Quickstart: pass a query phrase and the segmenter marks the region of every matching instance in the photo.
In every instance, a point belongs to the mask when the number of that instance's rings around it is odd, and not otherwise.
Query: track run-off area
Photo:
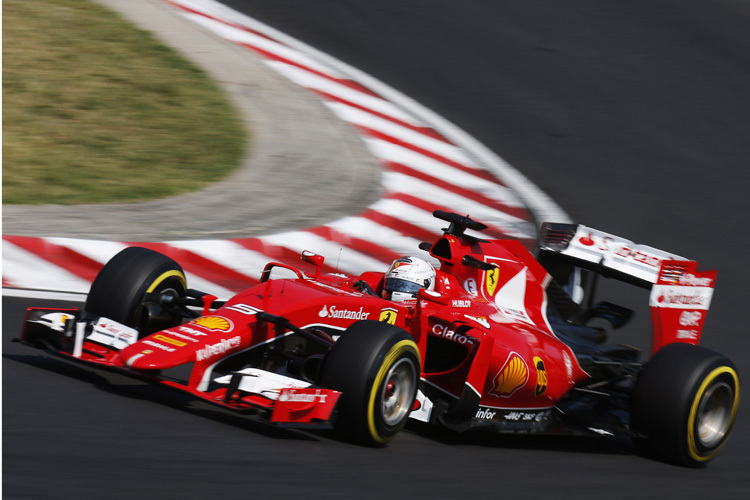
[[[328,258],[324,270],[355,274],[368,270],[384,270],[396,258],[418,252],[419,242],[433,240],[444,223],[431,216],[434,209],[467,214],[488,225],[485,236],[518,238],[532,245],[536,235],[536,220],[566,220],[566,215],[547,197],[509,165],[453,125],[378,80],[264,24],[213,1],[169,0],[178,14],[220,38],[257,54],[266,65],[296,84],[317,94],[332,113],[355,129],[381,167],[381,197],[362,212],[315,227],[248,238],[218,239],[200,238],[156,241],[112,241],[45,235],[32,236],[3,234],[3,286],[10,289],[47,290],[84,294],[100,268],[121,249],[133,245],[154,249],[175,259],[185,268],[191,286],[225,299],[256,283],[265,264],[272,260],[300,266],[300,253],[307,249]],[[111,226],[113,222],[92,212],[92,219],[81,224]],[[301,171],[298,175],[316,177],[316,171]],[[190,206],[184,210],[184,219],[190,220]],[[216,213],[216,226],[221,224],[221,213]],[[229,213],[235,208],[228,204],[222,208]],[[262,196],[274,197],[272,190]]]

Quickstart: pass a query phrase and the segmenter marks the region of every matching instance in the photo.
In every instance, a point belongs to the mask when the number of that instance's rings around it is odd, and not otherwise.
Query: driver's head
[[[386,273],[383,291],[384,298],[394,301],[403,301],[416,299],[418,290],[422,288],[433,290],[435,285],[436,273],[432,265],[424,260],[417,257],[410,256],[396,259]]]

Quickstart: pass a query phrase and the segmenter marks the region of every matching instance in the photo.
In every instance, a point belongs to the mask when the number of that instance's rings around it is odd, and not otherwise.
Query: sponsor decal
[[[220,316],[205,316],[196,319],[189,323],[213,331],[219,331],[228,332],[233,330],[233,323],[229,320]]]
[[[503,409],[484,407],[480,406],[474,418],[497,421],[537,423],[547,421],[551,415],[550,409],[543,409],[539,410],[529,409],[516,410],[512,409]]]
[[[454,300],[456,299],[452,300],[452,307],[457,308],[467,308],[471,307],[471,301],[469,300]]]
[[[325,389],[299,388],[285,388],[281,390],[271,415],[271,422],[304,423],[326,421],[330,419],[332,412],[341,393],[336,391]]]
[[[563,358],[567,376],[569,380],[571,380],[573,376],[573,367],[571,359],[567,351],[563,351]]]
[[[698,327],[703,316],[701,312],[697,311],[683,311],[680,315],[679,320],[679,324],[684,327]]]
[[[486,419],[490,420],[495,418],[494,417],[498,414],[496,412],[489,408],[484,408],[480,407],[477,412],[475,416],[475,418]]]
[[[187,335],[182,334],[173,330],[168,330],[170,335],[186,340],[190,342],[198,342],[198,340],[191,337]],[[205,335],[207,334],[201,333],[201,335]]]
[[[187,345],[187,343],[170,338],[160,334],[154,336],[154,339],[170,344],[180,347]]]
[[[382,309],[379,317],[379,321],[388,323],[389,324],[395,324],[397,320],[398,316],[398,311],[394,308],[386,308]]]
[[[358,311],[346,309],[337,309],[336,306],[330,306],[324,305],[323,309],[317,314],[322,318],[344,319],[359,320],[367,320],[370,314],[369,312],[364,312],[364,308],[360,307]]]
[[[541,396],[546,390],[548,381],[547,378],[547,374],[544,362],[540,357],[536,356],[533,359],[533,363],[536,369],[537,375],[537,381],[535,391],[535,396]]]
[[[105,318],[102,318],[97,322],[95,331],[111,335],[116,338],[124,339],[129,343],[133,343],[137,338],[138,332],[135,330],[112,320],[109,320]]]
[[[207,334],[198,330],[191,328],[187,326],[181,326],[177,327],[180,331],[191,334],[197,336],[207,336]],[[170,333],[174,335],[174,331],[170,329]]]
[[[169,352],[174,352],[175,350],[174,348],[168,347],[152,341],[150,340],[143,340],[142,343],[150,346],[162,350]]]
[[[316,389],[314,393],[310,390],[289,388],[288,389],[281,391],[277,401],[286,402],[305,402],[310,403],[314,402],[325,403],[328,396],[328,394],[323,392],[321,389]]]
[[[478,317],[466,315],[463,316],[466,318],[475,321],[484,327],[488,329],[490,328],[489,320],[485,317]]]
[[[476,280],[473,278],[468,278],[464,283],[464,288],[469,294],[473,295],[477,295],[478,291]]]
[[[526,363],[521,356],[514,352],[511,352],[504,365],[494,379],[495,384],[490,394],[501,397],[509,397],[527,382],[529,377],[529,371]]]
[[[596,235],[590,231],[586,234],[584,234],[578,239],[577,243],[586,247],[596,247],[596,250],[603,253],[610,253],[625,260],[631,260],[653,268],[658,268],[662,260],[661,258],[642,249],[630,248],[631,242],[621,239],[615,239],[610,236]]]
[[[539,412],[531,411],[511,411],[505,414],[503,418],[507,421],[522,422],[540,422],[545,421],[549,418],[550,414],[549,410]]]
[[[650,306],[683,309],[708,309],[713,292],[713,288],[703,287],[675,286],[655,285],[652,291],[652,298]]]
[[[236,336],[229,339],[223,339],[219,342],[211,345],[208,345],[196,351],[196,361],[202,361],[208,359],[214,356],[220,355],[240,346],[241,342],[241,336]]]
[[[243,303],[239,303],[226,307],[227,310],[235,311],[236,312],[247,315],[255,315],[260,309],[254,307]]]
[[[453,325],[437,323],[432,327],[432,333],[436,336],[463,345],[472,345],[478,341],[474,338],[467,335],[456,333]]]
[[[676,339],[692,340],[696,340],[699,338],[699,334],[698,330],[686,329],[678,329],[676,332]]]
[[[525,312],[521,310],[508,307],[500,307],[500,311],[505,315],[512,319],[521,321],[530,322],[528,316]]]
[[[631,257],[635,261],[648,266],[656,268],[660,265],[661,259],[653,255],[645,253],[641,251],[629,251],[628,253],[621,256],[626,257]]]
[[[709,277],[698,277],[690,273],[686,273],[681,276],[678,283],[683,286],[710,287],[712,287],[713,279]]]
[[[498,284],[499,274],[499,268],[496,267],[491,270],[485,272],[485,284],[488,295],[492,296],[497,288]]]
[[[590,231],[589,233],[582,235],[579,240],[579,243],[584,246],[592,246],[596,243],[593,239],[593,235]],[[601,250],[606,250],[608,249],[606,245],[606,239],[603,246],[604,247],[600,247]]]

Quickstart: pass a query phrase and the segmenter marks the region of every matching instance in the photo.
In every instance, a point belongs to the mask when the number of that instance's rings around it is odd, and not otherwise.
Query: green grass
[[[217,86],[200,70],[142,30],[136,29],[113,13],[87,0],[3,0],[3,204],[65,204],[135,202],[193,191],[221,178],[238,166],[245,152],[246,134],[237,115]]]

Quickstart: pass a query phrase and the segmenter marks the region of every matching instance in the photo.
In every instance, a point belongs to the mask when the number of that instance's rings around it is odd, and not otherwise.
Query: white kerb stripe
[[[327,102],[326,105],[340,118],[350,123],[377,131],[411,144],[415,146],[472,168],[478,168],[470,159],[463,150],[447,142],[432,137],[377,116],[360,109],[352,107],[340,102]]]
[[[228,300],[237,294],[237,292],[229,290],[214,283],[206,280],[194,274],[185,271],[185,275],[187,282],[188,288],[196,289],[201,291],[218,297],[219,300]]]
[[[45,240],[57,245],[64,247],[95,261],[104,264],[110,260],[113,256],[128,246],[124,243],[108,241],[90,240],[55,237],[47,237]]]
[[[365,138],[365,143],[373,154],[381,160],[399,163],[436,178],[465,189],[480,193],[492,199],[512,207],[518,207],[523,206],[513,192],[500,184],[487,180],[428,157],[404,147],[378,139]]]
[[[184,14],[185,17],[211,31],[224,39],[237,43],[243,43],[275,55],[314,70],[328,75],[335,78],[342,78],[342,76],[332,69],[317,62],[300,52],[265,37],[259,36],[241,29],[230,26],[224,23],[195,14]]]
[[[423,126],[391,103],[385,100],[367,93],[364,93],[350,87],[314,74],[297,67],[286,64],[278,61],[266,60],[265,63],[294,82],[306,88],[320,91],[375,111],[418,126]]]
[[[26,251],[3,239],[2,272],[3,278],[15,286],[23,288],[33,288],[72,292],[88,293],[90,286],[89,282],[31,253]]]
[[[406,236],[395,230],[376,223],[366,218],[353,216],[344,218],[336,221],[327,226],[348,236],[365,240],[384,247],[397,253],[405,253],[416,252],[421,241],[412,237]]]
[[[344,273],[359,273],[370,270],[379,270],[388,264],[338,243],[333,242],[309,232],[300,231],[277,234],[260,238],[265,242],[291,249],[301,254],[305,249],[325,257],[327,265],[339,269]]]
[[[267,255],[247,249],[231,240],[187,240],[168,242],[172,246],[189,251],[208,259],[237,272],[257,280],[266,264],[273,259]]]
[[[408,176],[395,172],[384,172],[382,178],[384,187],[389,191],[408,194],[424,199],[445,207],[456,213],[468,213],[479,221],[486,220],[496,220],[517,223],[525,222],[523,220],[470,199],[416,178]]]
[[[447,222],[436,219],[432,213],[396,199],[390,199],[386,198],[377,201],[368,208],[376,212],[390,216],[432,232],[437,235],[442,234],[441,228],[446,226]]]

